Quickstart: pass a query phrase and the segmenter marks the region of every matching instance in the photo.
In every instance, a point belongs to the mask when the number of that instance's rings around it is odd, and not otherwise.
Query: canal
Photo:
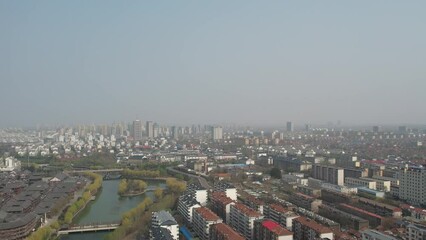
[[[142,195],[129,197],[121,197],[117,194],[119,182],[121,180],[110,180],[106,181],[103,181],[102,188],[95,201],[93,201],[72,221],[76,224],[80,224],[101,223],[119,221],[123,213],[135,207],[147,197],[153,197],[153,192],[149,191]],[[60,240],[95,240],[99,239],[102,240],[109,232],[95,232],[93,233],[80,233],[65,235],[61,236]],[[165,188],[165,183],[161,181],[146,181],[148,185],[148,189],[159,187]]]

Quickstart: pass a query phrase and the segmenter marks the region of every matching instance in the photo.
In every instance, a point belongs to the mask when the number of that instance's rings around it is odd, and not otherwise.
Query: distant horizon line
[[[305,122],[303,123],[295,121],[283,121],[283,123],[270,124],[248,123],[225,122],[207,123],[165,123],[153,120],[147,120],[135,119],[135,120],[125,121],[113,121],[109,123],[103,123],[99,122],[95,123],[73,123],[45,124],[19,125],[21,126],[4,126],[0,127],[0,129],[18,128],[27,129],[48,128],[69,127],[88,126],[95,125],[93,126],[120,124],[131,124],[136,120],[140,120],[140,121],[145,123],[149,121],[155,123],[159,124],[161,126],[166,126],[189,127],[194,125],[209,126],[236,127],[265,128],[286,128],[287,122],[292,122],[295,128],[299,129],[304,128],[308,125],[314,128],[318,127],[322,128],[371,128],[377,126],[383,128],[391,128],[395,127],[404,126],[410,128],[426,128],[426,123],[373,123],[338,123],[330,121],[323,123],[315,123]]]

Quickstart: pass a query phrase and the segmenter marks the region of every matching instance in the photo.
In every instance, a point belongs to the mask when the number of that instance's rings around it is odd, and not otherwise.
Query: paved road
[[[195,175],[191,174],[175,169],[172,167],[171,167],[166,168],[170,171],[180,174],[188,176],[188,177],[197,179],[201,186],[207,189],[211,189],[212,188],[205,178]]]

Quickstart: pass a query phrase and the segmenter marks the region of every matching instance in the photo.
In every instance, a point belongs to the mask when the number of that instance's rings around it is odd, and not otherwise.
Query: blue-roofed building
[[[180,238],[182,240],[192,240],[193,238],[191,234],[188,229],[184,226],[182,226],[179,228],[179,232]]]

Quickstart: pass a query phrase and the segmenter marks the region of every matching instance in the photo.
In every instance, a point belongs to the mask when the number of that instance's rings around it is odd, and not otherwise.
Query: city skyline
[[[416,1],[409,4],[394,2],[343,2],[325,3],[273,2],[267,3],[240,1],[207,3],[203,2],[167,3],[83,1],[46,2],[34,1],[5,1],[0,3],[0,77],[2,84],[0,91],[0,105],[2,112],[0,127],[22,127],[40,124],[55,125],[112,122],[123,119],[130,121],[137,118],[150,119],[167,124],[220,123],[229,122],[243,125],[284,126],[287,121],[303,124],[324,124],[341,120],[344,125],[426,125],[426,112],[422,111],[426,96],[423,92],[426,87],[424,64],[426,34],[423,27],[426,17],[422,11],[426,6],[426,2]]]

